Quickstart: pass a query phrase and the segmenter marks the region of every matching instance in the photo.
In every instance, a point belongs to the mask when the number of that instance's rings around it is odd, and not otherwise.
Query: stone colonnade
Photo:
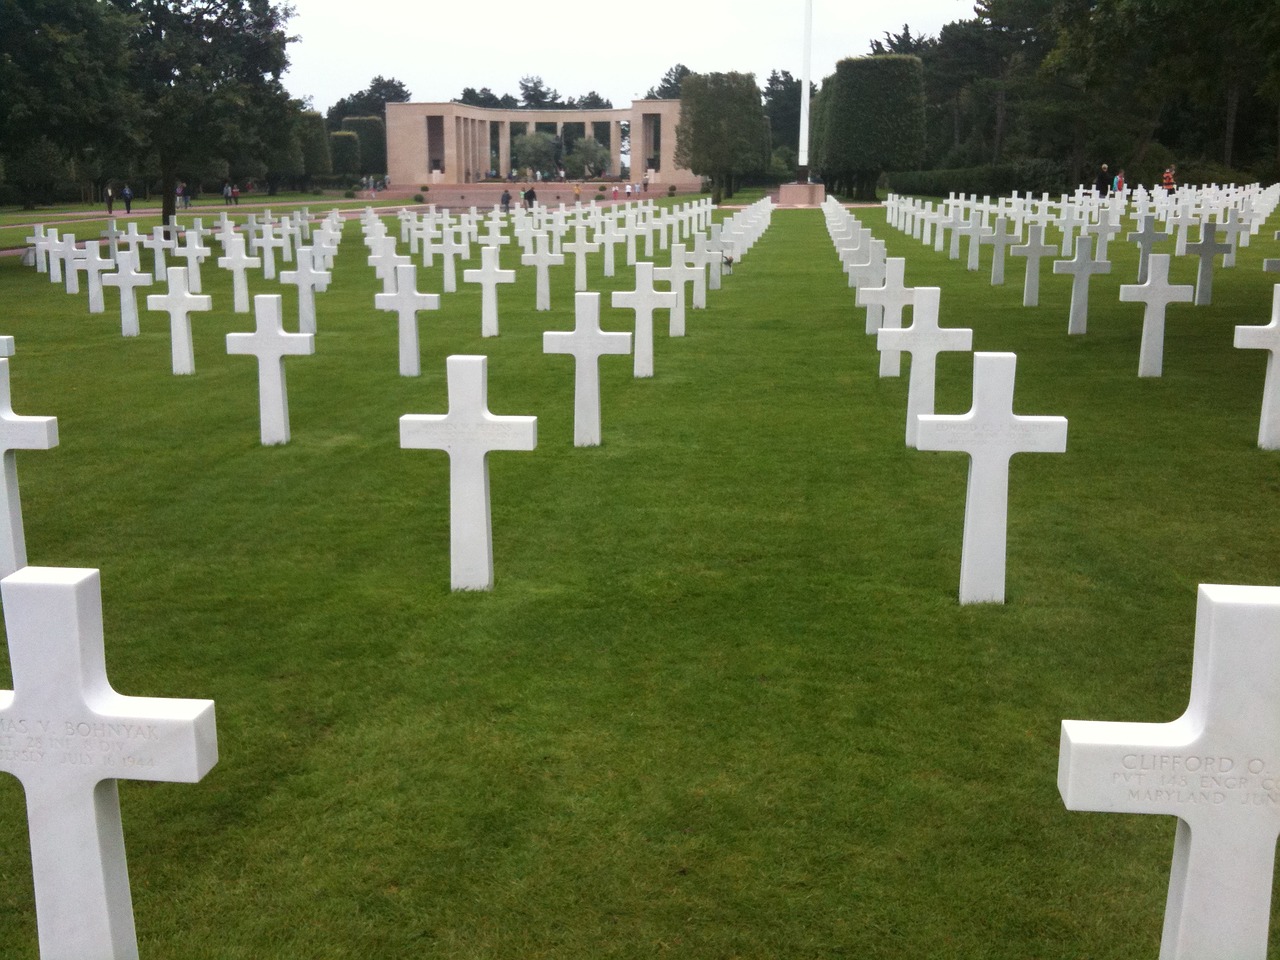
[[[677,100],[634,101],[630,108],[601,110],[516,110],[475,107],[456,103],[388,103],[387,109],[388,171],[393,183],[462,184],[484,180],[492,170],[501,178],[511,172],[512,127],[523,125],[527,132],[554,125],[556,137],[562,137],[566,124],[582,124],[586,136],[594,136],[599,126],[608,126],[611,161],[608,175],[618,176],[622,162],[623,123],[628,124],[631,143],[631,179],[638,181],[647,176],[651,184],[677,184],[683,187],[699,182],[692,172],[676,166],[674,157],[681,102]]]

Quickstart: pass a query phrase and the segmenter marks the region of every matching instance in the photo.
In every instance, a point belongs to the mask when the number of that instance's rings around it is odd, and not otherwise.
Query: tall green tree
[[[387,172],[386,128],[381,118],[374,116],[367,117],[345,117],[342,123],[342,130],[353,132],[358,136],[360,143],[360,174],[381,176]]]
[[[48,189],[57,178],[53,174],[69,172],[72,161],[92,156],[94,168],[104,176],[126,167],[135,142],[132,119],[140,105],[138,93],[129,82],[137,20],[116,7],[96,0],[0,0],[0,157],[8,158],[9,177],[31,188]],[[35,197],[28,191],[27,202],[33,205]]]
[[[684,79],[693,72],[683,64],[677,63],[667,71],[657,85],[649,89],[645,95],[644,99],[680,99]]]
[[[317,111],[306,111],[301,114],[299,125],[299,136],[302,152],[304,172],[309,184],[312,177],[330,175],[333,171],[330,143],[325,118]]]
[[[562,106],[560,95],[556,90],[547,87],[540,76],[525,76],[519,81],[520,95],[522,106],[529,109],[544,109]]]
[[[681,91],[681,117],[676,129],[676,163],[711,179],[715,202],[734,194],[736,177],[765,170],[769,162],[768,131],[759,90],[752,74],[734,73],[712,73],[708,74],[690,74],[683,79]]]
[[[128,80],[139,99],[130,125],[142,154],[152,159],[160,172],[164,222],[171,222],[175,209],[174,189],[182,170],[203,168],[210,158],[230,158],[248,153],[264,156],[277,131],[288,128],[298,108],[281,85],[281,76],[288,65],[285,26],[290,11],[267,0],[110,0],[130,17],[136,29],[131,39],[133,54]]]
[[[546,175],[555,169],[557,157],[557,144],[554,137],[546,133],[533,132],[517,136],[513,139],[511,152],[512,162],[515,167],[522,170],[527,168]]]
[[[858,201],[875,201],[875,186],[881,172],[890,169],[916,169],[922,157],[924,142],[924,101],[923,68],[919,57],[888,55],[842,59],[823,84],[824,138],[820,163],[824,178],[838,189],[851,190]]]
[[[412,99],[409,88],[399,80],[378,75],[374,77],[368,87],[340,99],[327,111],[326,117],[330,130],[340,129],[344,118],[351,116],[378,116],[385,122],[386,116],[386,104],[390,102],[408,102]]]
[[[471,87],[465,87],[457,101],[462,104],[481,107],[515,109],[519,106],[519,102],[513,95],[505,94],[500,97],[487,87],[477,90]]]

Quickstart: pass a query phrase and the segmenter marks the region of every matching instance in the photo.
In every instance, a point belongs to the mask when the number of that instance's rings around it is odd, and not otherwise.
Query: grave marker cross
[[[401,376],[420,376],[420,352],[417,313],[426,310],[439,310],[440,295],[417,292],[417,268],[414,264],[397,266],[395,293],[380,293],[375,295],[375,307],[380,310],[393,311],[398,314],[399,354],[399,371]]]
[[[857,289],[855,301],[860,306],[879,305],[883,311],[880,323],[873,326],[872,312],[868,309],[867,335],[875,334],[880,329],[901,329],[903,308],[914,303],[914,288],[905,287],[905,258],[887,258],[885,262],[885,276],[883,285],[876,287],[864,286]],[[883,347],[880,352],[880,365],[879,376],[884,377],[900,376],[901,355],[899,351]]]
[[[218,761],[213,701],[123,696],[112,689],[106,675],[99,571],[91,569],[26,567],[0,581],[14,689],[0,692],[1,769],[20,778],[26,796],[40,956],[84,960],[135,960],[138,954],[116,780],[198,782]]]
[[[1273,299],[1271,321],[1265,326],[1236,326],[1233,345],[1240,349],[1263,349],[1268,351],[1258,441],[1259,448],[1271,450],[1280,449],[1280,366],[1277,362],[1277,354],[1280,350],[1280,284],[1273,286]]]
[[[1189,285],[1170,285],[1168,275],[1171,257],[1167,254],[1155,254],[1150,258],[1147,283],[1139,285],[1124,285],[1120,287],[1119,298],[1121,302],[1142,302],[1146,304],[1140,350],[1139,377],[1161,377],[1166,313],[1167,306],[1171,303],[1192,303],[1194,289]]]
[[[633,309],[635,313],[635,324],[633,374],[634,378],[648,378],[654,375],[653,361],[654,357],[653,313],[655,309],[673,310],[679,300],[675,291],[660,291],[654,288],[654,264],[649,261],[640,261],[635,266],[636,289],[629,291],[616,291],[611,294],[611,305],[615,308]]]
[[[523,254],[520,261],[524,266],[535,266],[535,310],[546,311],[551,309],[549,282],[549,266],[564,264],[564,255],[551,252],[549,235],[544,232],[537,232],[534,236],[535,252],[531,254]]]
[[[1075,255],[1072,260],[1054,261],[1053,268],[1055,274],[1071,274],[1073,278],[1068,331],[1072,335],[1084,334],[1087,330],[1089,284],[1093,274],[1109,274],[1111,270],[1111,262],[1095,260],[1092,255],[1092,240],[1086,235],[1081,237],[1076,246]]]
[[[55,417],[16,415],[12,408],[9,363],[8,357],[14,354],[14,339],[9,336],[0,337],[0,449],[3,453],[3,469],[0,473],[0,494],[4,502],[0,514],[0,576],[6,576],[25,566],[27,561],[21,505],[16,467],[15,449],[46,450],[58,445],[57,421]]]
[[[574,424],[574,445],[578,447],[597,446],[601,444],[601,415],[599,357],[606,354],[631,354],[632,334],[602,331],[599,324],[599,293],[585,292],[575,294],[575,329],[572,333],[553,331],[544,332],[543,353],[560,353],[572,355],[575,360]]]
[[[453,590],[491,590],[493,585],[492,529],[487,455],[494,450],[535,450],[538,418],[526,416],[494,416],[487,407],[487,358],[483,356],[451,356],[447,358],[449,409],[446,415],[405,415],[400,418],[401,447],[407,449],[442,449],[448,453],[450,462],[450,532],[451,586]]]
[[[907,446],[915,448],[920,414],[933,414],[937,354],[946,351],[968,351],[972,349],[972,330],[967,328],[942,328],[938,326],[940,287],[916,287],[914,293],[912,326],[900,329],[881,328],[877,334],[877,347],[882,350],[891,349],[910,353],[912,357],[909,376],[905,441]]]
[[[481,251],[481,268],[464,270],[463,275],[464,282],[480,284],[481,288],[481,336],[492,337],[499,335],[499,325],[497,291],[498,284],[516,283],[516,272],[512,270],[504,270],[499,268],[499,247],[483,247]]]
[[[127,337],[138,336],[140,332],[136,298],[136,288],[153,285],[153,279],[150,273],[140,271],[138,261],[139,255],[136,250],[125,248],[120,251],[116,272],[103,275],[102,282],[105,286],[118,287],[120,291],[122,336]]]
[[[1024,308],[1038,306],[1040,272],[1040,262],[1043,258],[1052,256],[1056,248],[1044,242],[1043,233],[1044,227],[1038,223],[1033,223],[1028,226],[1027,243],[1012,247],[1010,252],[1014,256],[1026,258],[1023,303]]]
[[[1137,244],[1140,252],[1140,261],[1138,283],[1145,283],[1147,279],[1148,264],[1154,243],[1170,240],[1170,234],[1155,229],[1155,216],[1144,216],[1139,221],[1139,230],[1128,234],[1126,239]]]
[[[973,400],[970,412],[957,416],[921,415],[916,447],[921,450],[964,451],[970,456],[961,566],[959,599],[961,603],[1004,603],[1006,574],[1009,459],[1017,452],[1065,452],[1068,422],[1063,417],[1019,416],[1012,412],[1016,362],[1015,353],[974,353]]]
[[[281,316],[281,297],[277,295],[259,295],[254,298],[256,325],[255,333],[231,333],[226,335],[226,353],[233,355],[252,355],[258,358],[260,422],[260,438],[263,445],[286,444],[290,438],[290,430],[287,391],[283,359],[287,355],[309,355],[314,353],[314,335],[308,332],[292,333],[283,331]]]
[[[1280,587],[1205,585],[1199,586],[1189,704],[1182,716],[1169,723],[1062,721],[1057,785],[1067,810],[1170,815],[1178,818],[1160,951],[1161,960],[1266,960],[1273,875],[1280,821],[1280,650]]]
[[[1201,227],[1201,238],[1198,242],[1185,244],[1186,252],[1197,256],[1199,260],[1194,303],[1198,306],[1211,305],[1212,299],[1214,257],[1219,254],[1228,254],[1231,250],[1231,245],[1216,240],[1217,224],[1205,221]]]
[[[173,267],[168,269],[168,291],[162,295],[147,295],[147,306],[149,310],[169,313],[171,322],[171,344],[172,370],[175,375],[188,375],[195,373],[190,314],[194,311],[208,311],[212,309],[211,297],[207,295],[192,295],[187,288],[186,268]]]

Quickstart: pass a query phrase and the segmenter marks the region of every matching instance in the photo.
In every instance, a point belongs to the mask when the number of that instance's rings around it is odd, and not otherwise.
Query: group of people
[[[1094,188],[1099,197],[1104,197],[1121,194],[1125,188],[1125,172],[1122,167],[1113,177],[1109,172],[1108,164],[1103,163],[1095,180]],[[1163,173],[1160,186],[1169,194],[1175,193],[1177,188],[1176,177],[1176,169],[1175,165],[1169,165]]]
[[[121,190],[119,195],[125,206],[125,211],[127,215],[131,212],[133,197],[133,191],[127,182]],[[108,184],[104,191],[104,197],[108,215],[113,214],[116,195],[112,186]]]

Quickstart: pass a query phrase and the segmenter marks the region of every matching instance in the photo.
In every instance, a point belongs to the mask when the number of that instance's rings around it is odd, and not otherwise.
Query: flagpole
[[[812,36],[812,0],[805,0],[805,17],[804,46],[802,66],[802,84],[800,110],[800,132],[798,150],[798,181],[806,183],[810,181],[809,172],[809,125],[811,52]]]

